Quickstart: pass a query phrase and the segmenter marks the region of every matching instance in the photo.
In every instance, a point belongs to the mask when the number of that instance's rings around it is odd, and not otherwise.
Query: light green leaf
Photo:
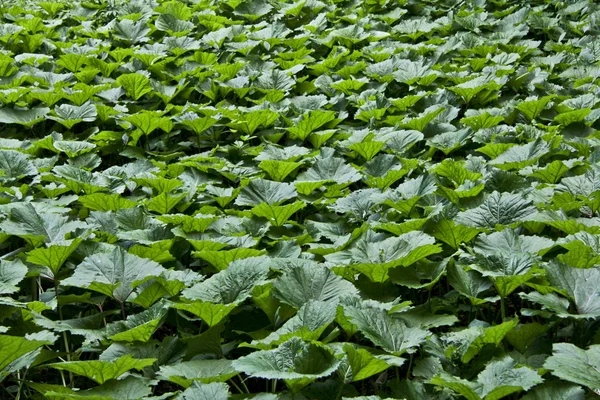
[[[245,248],[237,248],[230,250],[202,250],[198,252],[193,252],[192,255],[200,258],[210,263],[214,267],[220,271],[227,269],[228,267],[233,261],[253,257],[257,257],[265,254],[266,250],[261,250]]]
[[[354,382],[369,378],[370,377],[386,370],[389,366],[384,360],[374,357],[368,350],[357,348],[348,342],[343,348],[347,357],[348,369],[343,378],[346,383]]]
[[[427,331],[417,328],[410,328],[401,320],[392,318],[385,310],[361,303],[358,299],[352,304],[343,304],[344,314],[349,318],[351,322],[357,326],[359,331],[376,345],[389,352],[397,356],[407,353],[414,353],[419,345],[424,342],[428,335]]]
[[[442,241],[452,247],[453,249],[458,250],[462,243],[466,243],[472,240],[479,233],[478,229],[468,227],[464,225],[457,225],[453,220],[441,219],[432,226],[430,234],[437,239]]]
[[[27,267],[19,258],[11,261],[5,260],[0,260],[0,294],[10,294],[19,290],[17,285],[24,279],[28,271]]]
[[[65,387],[33,383],[32,387],[44,394],[45,397],[52,400],[137,400],[143,397],[152,395],[152,391],[148,384],[148,380],[134,376],[129,376],[120,380],[110,380],[99,386],[93,387],[92,389],[75,391]]]
[[[278,227],[283,226],[294,213],[306,207],[305,203],[301,201],[298,201],[284,206],[272,205],[264,202],[259,205],[252,208],[252,213],[257,216],[267,218],[273,226]]]
[[[297,138],[303,141],[312,133],[324,125],[334,120],[335,120],[335,112],[331,111],[317,110],[309,111],[301,116],[298,122],[291,127],[286,129],[291,133],[291,138]]]
[[[5,370],[9,365],[24,356],[40,348],[45,345],[52,345],[56,338],[50,339],[50,336],[47,335],[43,337],[34,335],[18,336],[0,335],[0,380],[4,379]]]
[[[137,370],[141,370],[146,367],[152,365],[157,359],[135,359],[129,354],[121,357],[115,360],[109,361],[100,361],[96,360],[86,361],[74,361],[46,364],[46,367],[69,371],[89,378],[100,384],[112,379],[116,379],[125,373],[133,369]]]
[[[216,326],[220,322],[232,311],[237,307],[237,303],[225,304],[220,304],[203,301],[196,301],[189,303],[171,303],[171,308],[174,308],[187,311],[201,318],[210,327]]]
[[[127,95],[135,100],[139,100],[143,95],[153,92],[152,91],[149,78],[144,75],[137,73],[133,73],[129,74],[123,74],[119,76],[116,80],[117,84],[125,89]]]
[[[548,103],[552,100],[554,96],[550,95],[538,99],[536,96],[534,99],[521,102],[515,107],[524,114],[530,121],[535,119],[544,109]]]
[[[53,276],[57,275],[59,270],[69,257],[77,248],[82,241],[79,237],[66,246],[58,245],[51,245],[47,247],[40,247],[26,253],[27,255],[27,261],[37,265],[48,267],[52,272]]]
[[[162,303],[158,303],[148,309],[138,314],[128,316],[126,320],[122,321],[116,321],[106,326],[106,332],[109,339],[115,342],[126,342],[130,343],[137,342],[147,342],[152,336],[162,322],[167,313],[168,309]]]
[[[111,195],[103,193],[96,193],[89,195],[79,196],[78,201],[85,207],[89,208],[90,210],[109,211],[117,212],[121,209],[131,208],[137,206],[136,202],[124,198],[116,193]]]

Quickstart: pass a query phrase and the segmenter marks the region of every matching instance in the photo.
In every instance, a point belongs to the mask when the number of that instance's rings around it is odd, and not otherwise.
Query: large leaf
[[[513,223],[521,221],[534,213],[535,209],[530,201],[525,200],[521,195],[514,193],[500,193],[494,190],[485,200],[480,206],[459,213],[456,217],[455,222],[474,228],[489,228],[493,229],[496,225],[509,225]]]
[[[343,306],[345,315],[350,318],[350,321],[357,326],[359,331],[376,345],[389,352],[395,355],[401,355],[405,353],[414,353],[419,345],[424,342],[428,335],[427,331],[417,328],[410,328],[402,321],[391,317],[386,310],[380,309],[367,305],[358,304],[356,300]]]
[[[228,268],[214,275],[205,281],[197,284],[183,291],[182,295],[189,299],[223,304],[240,303],[251,296],[252,289],[256,286],[265,283],[269,272],[269,267],[265,263],[262,257],[253,258],[238,260],[231,263]]]
[[[233,366],[236,370],[254,377],[270,379],[284,379],[289,380],[306,378],[312,380],[327,376],[333,373],[340,363],[329,349],[320,344],[304,342],[299,338],[293,338],[281,344],[277,349],[260,351],[239,358],[233,362]]]
[[[165,270],[156,262],[129,254],[119,247],[115,247],[110,253],[104,253],[96,254],[86,257],[82,263],[78,265],[73,275],[63,281],[64,285],[88,288],[114,298],[120,302],[125,302],[132,293],[135,288],[149,278],[160,276]]]
[[[552,372],[552,374],[562,379],[579,384],[583,385],[595,391],[600,390],[600,346],[596,345],[590,346],[588,350],[584,350],[570,343],[554,343],[552,356],[548,357],[544,363],[544,367]]]
[[[153,364],[156,360],[154,359],[135,359],[129,354],[121,357],[115,360],[109,361],[99,361],[95,360],[89,361],[74,361],[48,364],[45,366],[57,369],[69,371],[89,378],[100,384],[112,379],[116,379],[125,373],[133,369],[140,370]]]
[[[323,266],[313,265],[308,266],[300,266],[291,268],[274,281],[274,294],[283,302],[297,308],[301,307],[310,300],[317,300],[327,302],[336,302],[340,296],[348,294],[356,293],[356,289],[351,283],[336,275],[330,270]]]

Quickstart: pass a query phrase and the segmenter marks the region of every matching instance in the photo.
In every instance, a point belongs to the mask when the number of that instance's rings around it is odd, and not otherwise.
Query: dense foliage
[[[334,399],[347,398],[466,399],[585,399],[600,393],[600,87],[600,6],[591,1],[315,0],[208,0],[158,2],[136,1],[4,3],[0,8],[0,397],[4,399]]]

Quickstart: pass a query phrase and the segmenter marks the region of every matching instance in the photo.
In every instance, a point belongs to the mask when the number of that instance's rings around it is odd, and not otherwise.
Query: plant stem
[[[240,394],[244,393],[240,387],[235,383],[233,379],[230,379],[231,384],[237,389]]]
[[[23,375],[23,377],[20,377],[20,373],[18,373],[19,385],[17,394],[15,398],[16,400],[20,400],[22,390],[24,381],[28,371],[28,369],[26,369]]]
[[[55,276],[54,281],[55,295],[57,303],[57,308],[60,320],[63,321],[64,319],[59,299],[59,286]],[[71,361],[70,348],[67,333],[67,331],[63,331],[63,340],[65,348],[66,355],[67,357],[67,361]],[[69,387],[73,387],[73,373],[69,370]],[[64,377],[61,371],[61,376],[63,379],[63,384],[65,386]]]
[[[127,318],[124,305],[124,302],[120,302],[120,304],[121,312],[123,320],[125,320]]]
[[[341,382],[340,387],[336,396],[336,400],[340,400],[341,399],[344,386],[344,384],[345,383]]]
[[[505,312],[505,300],[504,296],[500,296],[501,298],[501,315],[502,321],[503,323],[506,317]]]
[[[407,380],[409,380],[413,362],[413,354],[411,354],[410,358],[407,372],[406,377]]]
[[[246,393],[250,393],[250,392],[246,384],[245,383],[245,382],[239,374],[238,373],[238,377],[242,385],[246,392]]]

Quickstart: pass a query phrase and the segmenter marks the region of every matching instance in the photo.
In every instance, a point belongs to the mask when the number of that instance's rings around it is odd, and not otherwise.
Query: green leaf
[[[0,260],[0,294],[10,294],[19,290],[17,285],[24,279],[28,271],[27,267],[19,258],[11,261],[5,260]]]
[[[16,179],[21,179],[26,176],[36,175],[38,171],[32,161],[24,154],[20,152],[11,150],[0,150],[0,181]]]
[[[544,364],[544,368],[552,371],[552,374],[564,380],[585,386],[595,391],[600,390],[600,345],[594,345],[589,347],[587,351],[569,343],[554,343],[552,356],[548,357]]]
[[[485,112],[477,115],[465,117],[460,120],[461,123],[470,127],[475,130],[491,128],[497,125],[505,119],[503,116],[499,115],[494,116],[488,112]]]
[[[519,352],[524,353],[529,346],[537,339],[543,336],[547,331],[551,327],[534,322],[532,323],[524,324],[520,324],[506,334],[506,338],[512,346],[516,348]]]
[[[178,396],[178,399],[183,400],[226,400],[230,398],[229,386],[227,384],[219,382],[204,384],[197,382],[193,382],[191,386]]]
[[[149,278],[158,276],[165,271],[158,263],[129,254],[119,247],[115,247],[112,252],[96,254],[87,257],[77,266],[73,275],[61,282],[65,285],[86,288],[99,292],[117,300],[122,303],[126,301],[136,287]]]
[[[348,149],[354,151],[367,161],[372,160],[381,150],[385,146],[385,142],[373,141],[364,141],[366,142],[356,143],[349,146]]]
[[[196,302],[184,303],[172,303],[170,308],[174,308],[187,311],[199,317],[210,327],[216,326],[218,324],[232,311],[237,307],[237,303],[225,304],[219,304],[203,301],[194,301]]]
[[[49,335],[44,336],[42,335],[38,336],[34,335],[20,336],[16,336],[0,335],[0,380],[4,378],[7,367],[20,358],[40,348],[45,345],[52,345],[56,339],[56,336],[51,339]],[[11,371],[6,371],[10,373]]]
[[[356,289],[351,283],[336,275],[330,270],[321,266],[312,264],[307,266],[302,266],[292,267],[281,276],[276,279],[273,284],[274,295],[283,302],[295,308],[300,308],[306,303],[311,300],[315,300],[329,302],[335,302],[343,295],[357,293]]]
[[[526,367],[515,368],[517,363],[511,357],[507,356],[501,360],[492,362],[478,375],[477,380],[481,385],[480,394],[487,400],[494,400],[502,398],[514,393],[526,391],[543,382],[543,379],[539,376],[537,372]]]
[[[343,158],[335,157],[334,158],[332,149],[321,149],[321,153],[311,168],[297,176],[297,182],[313,182],[332,181],[338,183],[348,183],[355,182],[361,179],[361,176],[355,168],[345,162]]]
[[[289,161],[273,160],[262,160],[257,166],[266,172],[267,172],[272,179],[279,182],[283,181],[287,176],[295,170],[302,165],[302,163]]]
[[[262,339],[253,341],[247,346],[263,349],[269,349],[293,337],[298,337],[306,341],[317,341],[328,326],[334,319],[336,315],[336,308],[335,303],[311,300],[309,300],[298,310],[297,314],[288,320],[279,329]]]
[[[357,326],[359,331],[376,345],[389,352],[397,356],[407,353],[414,353],[419,345],[425,341],[428,335],[427,331],[417,328],[408,327],[403,321],[392,318],[385,310],[365,304],[360,304],[358,299],[353,303],[349,303],[343,304],[344,314],[349,318],[351,322]]]
[[[243,188],[235,201],[235,204],[241,206],[257,206],[262,203],[273,204],[277,205],[285,201],[298,196],[293,184],[270,181],[262,179],[256,179],[251,181],[245,186]]]
[[[546,267],[548,278],[553,286],[565,291],[573,301],[575,305],[577,313],[582,317],[587,318],[596,318],[600,313],[600,271],[596,268],[582,269],[574,268],[557,261],[549,262]]]
[[[452,247],[453,249],[458,250],[461,244],[470,242],[480,231],[478,229],[469,227],[464,225],[457,225],[453,220],[441,219],[432,226],[430,234],[437,239],[442,241]]]
[[[470,382],[450,375],[445,372],[431,379],[430,383],[439,386],[446,387],[470,400],[496,400],[522,391],[526,391],[541,383],[543,380],[536,372],[526,367],[515,368],[516,362],[507,356],[500,360],[490,362],[482,372],[478,376],[476,382]]]
[[[52,273],[55,278],[62,266],[73,252],[75,251],[82,241],[79,238],[72,241],[70,245],[66,246],[57,245],[53,245],[46,247],[37,248],[31,251],[27,252],[27,261],[37,265],[48,267],[52,272]]]
[[[454,221],[456,223],[475,228],[494,228],[498,225],[509,225],[523,220],[534,213],[535,209],[530,201],[523,199],[522,195],[515,193],[500,193],[494,190],[484,201],[480,206],[458,213]]]
[[[518,325],[519,322],[517,318],[502,323],[498,325],[486,327],[476,326],[452,333],[446,335],[443,340],[447,343],[456,348],[460,356],[463,363],[468,363],[482,350],[485,345],[491,344],[498,346],[507,334]]]
[[[583,108],[581,109],[564,112],[558,115],[553,120],[565,127],[571,124],[584,121],[586,116],[588,116],[591,112],[591,108]]]
[[[529,100],[521,102],[515,107],[520,111],[531,121],[537,118],[537,117],[544,109],[547,105],[554,97],[553,95],[550,95],[539,98],[539,100],[536,96],[533,100]]]
[[[252,290],[255,286],[261,285],[265,283],[269,272],[269,268],[261,257],[233,261],[228,268],[212,276],[204,282],[198,283],[182,292],[183,297],[192,300],[198,300],[215,303],[224,304],[239,304],[251,296]]]
[[[308,382],[331,375],[339,367],[340,360],[336,359],[331,351],[322,345],[315,343],[307,343],[298,338],[294,337],[283,343],[275,350],[258,351],[239,358],[233,361],[233,367],[238,371],[254,377],[270,379],[279,379],[292,380],[305,378]]]
[[[550,147],[543,139],[538,139],[524,145],[513,146],[490,161],[490,165],[494,165],[502,169],[520,169],[533,164],[537,162],[540,158],[549,153]]]
[[[71,234],[81,228],[89,228],[86,223],[78,221],[70,221],[68,217],[49,212],[38,212],[31,203],[19,202],[10,208],[10,218],[0,223],[0,230],[7,234],[19,236],[25,239],[30,239],[47,243],[48,244],[60,244],[71,243],[64,237]]]
[[[121,209],[136,207],[137,203],[122,197],[118,194],[114,194],[110,195],[102,193],[95,193],[90,195],[81,196],[77,199],[83,206],[92,210],[107,211],[117,211]]]
[[[111,379],[116,379],[125,373],[133,369],[137,370],[141,370],[146,367],[151,365],[157,360],[152,358],[148,359],[134,359],[129,353],[115,360],[107,361],[99,361],[95,360],[89,361],[72,361],[57,363],[45,364],[46,367],[69,371],[78,375],[82,375],[95,381],[96,383],[101,384]]]
[[[202,250],[198,252],[193,252],[192,254],[208,262],[218,270],[221,271],[227,269],[228,267],[233,261],[253,257],[257,257],[265,254],[266,252],[262,250],[243,248],[236,248],[231,250]]]
[[[148,309],[138,314],[128,316],[125,321],[117,321],[107,325],[106,327],[108,338],[115,342],[126,342],[130,343],[137,342],[147,342],[152,336],[162,322],[167,313],[168,309],[162,304],[158,303]]]
[[[0,110],[0,123],[7,124],[16,124],[23,125],[27,127],[30,127],[37,123],[41,121],[47,116],[51,109],[45,107],[33,108],[26,110],[18,109],[14,109],[5,107]]]
[[[492,286],[490,279],[483,277],[477,270],[471,270],[467,271],[453,262],[450,262],[447,268],[447,274],[450,285],[459,293],[469,298],[469,299],[473,305],[478,305],[488,301],[493,301],[498,300],[493,298],[483,299],[479,298],[479,294],[489,290]]]
[[[536,387],[533,390],[523,397],[523,400],[544,400],[548,399],[559,400],[585,400],[585,392],[581,387],[561,381],[551,381]]]

